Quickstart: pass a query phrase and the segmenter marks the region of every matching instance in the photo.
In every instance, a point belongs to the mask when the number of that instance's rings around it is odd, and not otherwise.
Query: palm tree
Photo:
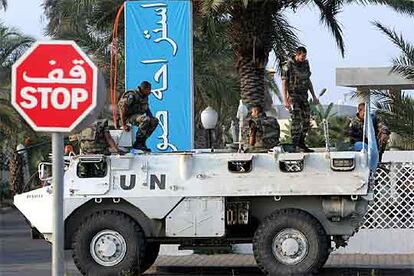
[[[195,16],[194,21],[194,38],[193,42],[194,48],[194,70],[195,106],[196,122],[200,122],[199,115],[206,106],[211,105],[217,110],[221,119],[217,127],[220,131],[222,125],[229,126],[232,117],[236,113],[239,91],[238,93],[237,73],[234,68],[234,52],[224,34],[227,25],[216,18]],[[75,2],[67,0],[46,0],[44,4],[46,16],[49,20],[47,27],[47,34],[55,38],[73,39],[97,59],[99,67],[103,68],[107,78],[109,78],[109,70],[110,58],[110,47],[112,36],[112,27],[117,9],[124,3],[118,0],[90,1],[79,1]],[[124,59],[123,54],[124,42],[122,33],[118,39],[118,68],[124,68]],[[201,127],[196,123],[196,137],[203,138]],[[120,70],[118,74],[118,80],[124,80],[124,71]],[[121,81],[118,86],[118,91],[124,91],[124,83]],[[124,28],[121,23],[120,29]],[[76,13],[76,17],[71,16]]]
[[[43,6],[47,20],[46,34],[56,39],[70,39],[75,41],[90,55],[94,57],[94,61],[107,76],[109,75],[109,69],[112,38],[112,28],[118,10],[123,4],[124,0],[81,0],[77,1],[67,0],[44,0]],[[118,54],[121,55],[118,60],[122,62],[119,66],[120,70],[123,68],[123,33],[121,32],[118,41]],[[123,20],[121,17],[120,22],[120,29],[123,29]],[[120,73],[120,77],[123,73],[122,69]],[[123,76],[119,80],[123,81]]]
[[[34,39],[21,33],[16,29],[5,26],[4,23],[0,22],[0,88],[6,89],[10,84],[10,78],[11,68],[14,63],[29,46],[33,43]]]
[[[392,91],[371,91],[374,97],[378,115],[385,121],[391,130],[402,136],[402,143],[401,148],[410,149],[414,148],[414,120],[414,100],[405,93]],[[403,77],[414,82],[414,45],[404,39],[402,35],[378,22],[373,22],[373,24],[395,44],[399,48],[401,52],[400,56],[392,59],[393,66],[391,71],[399,74]]]
[[[284,13],[287,9],[297,10],[300,6],[311,5],[319,9],[321,22],[325,24],[332,33],[343,56],[345,49],[341,26],[336,18],[345,4],[374,4],[387,5],[400,12],[412,14],[414,10],[414,2],[407,0],[396,1],[388,0],[344,1],[340,0],[286,0],[282,1],[270,0],[236,0],[232,1],[212,0],[199,0],[198,6],[204,14],[214,15],[228,20],[230,25],[229,34],[236,57],[236,66],[240,81],[241,97],[248,106],[257,105],[264,106],[265,90],[264,80],[265,68],[270,50],[274,49],[279,64],[283,62],[297,45],[298,41],[295,31],[285,18]]]
[[[265,68],[270,50],[274,49],[279,66],[297,46],[299,42],[294,30],[283,13],[288,9],[296,9],[302,6],[312,4],[321,11],[321,21],[326,24],[333,34],[343,55],[344,47],[341,26],[335,18],[345,3],[358,3],[365,4],[370,3],[388,5],[401,12],[411,13],[414,9],[414,4],[407,0],[398,1],[390,0],[345,1],[309,0],[236,0],[232,1],[212,0],[193,0],[193,13],[195,25],[194,41],[196,110],[201,112],[201,106],[212,105],[219,111],[227,112],[238,104],[233,101],[236,89],[233,89],[235,83],[240,87],[242,100],[247,104],[264,106],[266,111],[269,107],[266,84],[272,87],[272,83],[266,80]],[[110,62],[110,45],[112,34],[112,27],[117,10],[125,1],[119,0],[80,0],[75,2],[71,0],[44,0],[45,13],[48,20],[47,34],[55,38],[73,39],[96,58],[101,68],[108,69]],[[123,68],[123,33],[118,38],[119,68]],[[198,28],[199,24],[210,24],[209,27],[222,25],[222,28]],[[117,88],[119,92],[124,90],[124,85],[121,81]],[[118,80],[123,80],[124,72],[120,71],[118,75]],[[208,55],[210,59],[196,57]],[[210,30],[213,35],[213,39],[208,37]],[[202,23],[209,18],[210,23]],[[236,71],[230,67],[235,64]],[[204,43],[208,41],[208,48]]]
[[[28,134],[34,136],[34,133],[27,124],[23,123],[20,117],[10,104],[10,99],[9,92],[11,77],[11,67],[20,56],[24,53],[34,40],[31,37],[24,35],[15,29],[6,26],[0,22],[0,145],[3,154],[2,158],[8,160],[9,168],[9,183],[12,191],[17,192],[21,192],[23,187],[22,178],[22,167],[20,155],[15,150],[19,140],[22,140],[24,136]],[[5,7],[4,1],[2,6]]]
[[[387,126],[394,132],[398,133],[401,137],[401,143],[400,147],[404,149],[414,149],[414,100],[408,95],[404,93],[389,93],[389,98],[385,100],[379,101],[376,103],[377,111],[378,115],[382,121],[386,122]]]
[[[8,1],[6,0],[0,0],[0,11],[1,9],[6,10],[8,5]]]
[[[234,68],[234,52],[230,46],[225,35],[227,24],[221,24],[215,17],[195,17],[193,40],[194,50],[193,54],[194,60],[194,81],[195,95],[194,99],[195,117],[195,147],[203,147],[207,146],[206,136],[202,127],[200,119],[201,111],[208,106],[212,106],[218,113],[220,119],[215,132],[220,137],[222,133],[222,126],[228,128],[232,120],[236,113],[237,105],[239,96],[237,74]],[[224,145],[216,143],[215,148],[220,147]],[[214,139],[217,142],[222,139]]]

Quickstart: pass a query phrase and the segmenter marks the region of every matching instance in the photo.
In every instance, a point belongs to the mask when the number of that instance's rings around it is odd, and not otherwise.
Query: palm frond
[[[414,46],[410,43],[406,42],[403,37],[402,34],[398,34],[396,31],[384,26],[379,22],[374,20],[373,24],[382,32],[400,49],[410,60],[414,60]]]
[[[345,0],[345,2],[349,4],[370,5],[380,5],[387,6],[391,8],[400,13],[411,15],[414,15],[414,1],[410,0]]]
[[[265,76],[265,83],[268,90],[269,91],[278,98],[278,99],[282,104],[283,102],[283,100],[281,92],[279,88],[272,77],[270,77],[267,73]]]
[[[206,15],[216,13],[220,11],[220,10],[226,2],[226,0],[202,0],[204,1],[197,0],[194,2],[198,2],[200,12],[202,13],[200,14]]]
[[[3,10],[7,10],[8,5],[8,1],[6,0],[1,0],[0,3],[0,10],[3,9]]]
[[[340,12],[343,4],[343,0],[314,0],[314,2],[320,11],[320,19],[321,23],[325,24],[326,26],[331,32],[335,39],[342,56],[344,56],[345,52],[345,47],[343,37],[343,33],[341,25],[337,20],[337,16]]]
[[[293,53],[296,48],[297,48],[299,44],[299,40],[296,34],[296,29],[291,25],[289,23],[285,15],[281,13],[276,13],[273,17],[273,35],[272,39],[273,43],[273,49],[275,54],[277,67],[275,68],[279,74],[281,71],[282,64],[289,58],[289,54]]]
[[[392,100],[387,102],[379,102],[378,104],[379,108],[377,112],[384,120],[392,131],[396,132],[402,136],[407,138],[414,139],[414,100],[408,95],[404,93],[394,94]]]
[[[392,71],[397,73],[406,78],[414,81],[414,45],[408,42],[403,38],[402,34],[398,34],[396,31],[384,26],[379,22],[376,21],[372,23],[393,42],[401,51],[401,55],[397,58],[393,58],[393,66]]]
[[[34,39],[19,32],[17,29],[9,27],[0,22],[0,88],[5,88],[9,86],[10,82],[11,67],[20,56],[26,51],[29,46],[33,43]]]

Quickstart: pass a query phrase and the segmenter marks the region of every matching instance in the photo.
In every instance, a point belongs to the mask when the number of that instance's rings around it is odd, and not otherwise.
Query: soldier
[[[310,91],[315,104],[319,104],[319,101],[314,92],[313,86],[310,79],[311,73],[309,63],[307,59],[307,50],[303,47],[299,47],[296,51],[294,56],[290,59],[287,62],[283,67],[282,76],[282,88],[284,99],[284,105],[291,113],[292,122],[291,131],[292,140],[295,151],[310,152],[314,151],[310,149],[305,145],[305,139],[310,127],[310,108],[308,100],[308,91]]]
[[[276,118],[266,116],[266,115],[262,110],[261,106],[253,106],[251,110],[251,117],[248,121],[249,129],[249,145],[256,149],[269,149],[274,147],[279,144],[280,131],[280,127],[278,123]]]
[[[358,111],[355,116],[351,121],[349,125],[349,134],[350,142],[354,149],[355,150],[360,150],[357,143],[362,142],[368,143],[367,139],[363,137],[363,132],[365,113],[365,103],[360,103],[358,106]],[[390,134],[390,130],[388,128],[383,122],[379,122],[376,116],[373,116],[373,124],[378,148],[379,156],[379,161],[382,161],[382,156],[386,148],[387,143],[389,139]]]
[[[145,151],[150,152],[150,150],[146,145],[146,141],[148,138],[154,131],[158,125],[158,119],[153,116],[150,110],[148,101],[148,97],[151,92],[151,84],[147,81],[143,81],[140,85],[136,90],[127,91],[120,100],[119,104],[121,115],[121,123],[124,130],[129,131],[129,128],[126,124],[127,121],[132,124],[137,126],[138,130],[136,136],[136,140],[133,145],[133,148],[136,149]]]
[[[107,120],[97,120],[93,125],[83,130],[78,134],[70,137],[70,141],[76,139],[80,142],[80,149],[82,154],[100,154],[109,155],[113,152],[116,153],[120,153],[120,152],[109,132]]]

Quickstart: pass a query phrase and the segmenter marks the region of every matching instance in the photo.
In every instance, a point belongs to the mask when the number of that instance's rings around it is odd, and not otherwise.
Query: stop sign
[[[12,74],[12,91],[11,100],[14,107],[35,131],[54,132],[71,132],[97,105],[98,69],[81,49],[72,41],[47,41],[45,42],[37,42],[13,65]]]

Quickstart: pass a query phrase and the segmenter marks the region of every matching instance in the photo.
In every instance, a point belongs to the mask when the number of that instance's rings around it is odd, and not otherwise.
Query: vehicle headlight
[[[331,167],[333,170],[340,171],[350,171],[354,169],[355,167],[355,160],[351,158],[335,158],[331,160]]]

